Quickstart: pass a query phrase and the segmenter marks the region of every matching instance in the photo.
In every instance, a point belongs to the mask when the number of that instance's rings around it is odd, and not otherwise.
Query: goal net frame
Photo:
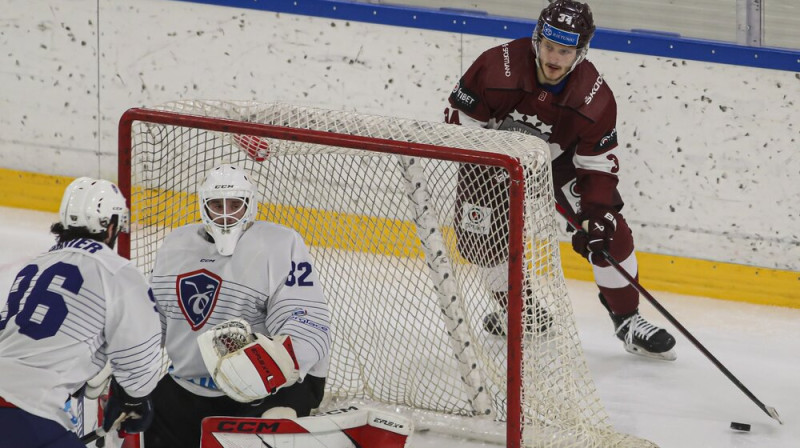
[[[133,108],[126,111],[119,121],[118,185],[131,204],[131,235],[147,223],[140,219],[143,209],[133,200],[143,187],[133,184],[138,161],[136,152],[138,126],[148,123],[169,128],[189,129],[221,136],[242,135],[274,143],[285,142],[316,147],[339,148],[364,153],[397,157],[406,172],[415,169],[414,160],[438,161],[502,169],[507,177],[507,220],[507,310],[505,367],[506,380],[503,415],[501,420],[496,407],[486,395],[486,389],[467,364],[476,362],[470,352],[469,336],[459,335],[461,319],[458,315],[443,317],[449,320],[447,330],[453,342],[454,357],[458,359],[461,378],[472,396],[469,401],[475,406],[474,418],[499,419],[505,426],[506,447],[513,448],[528,446],[532,435],[523,433],[523,424],[531,419],[539,419],[550,425],[551,416],[536,416],[536,410],[523,409],[526,387],[525,346],[531,344],[532,336],[526,333],[524,317],[526,310],[525,290],[530,288],[531,257],[526,255],[537,243],[525,236],[526,216],[531,214],[526,203],[526,182],[530,181],[531,166],[523,164],[519,155],[491,149],[458,147],[414,141],[393,136],[387,138],[253,121],[244,114],[231,116],[230,110],[271,107],[284,108],[291,111],[326,116],[336,112],[353,119],[375,120],[424,127],[447,133],[446,125],[300,107],[289,105],[198,100],[173,102],[153,108]],[[575,428],[560,431],[578,442],[547,442],[544,446],[603,446],[610,441],[621,447],[655,446],[650,442],[616,432],[610,426],[588,375],[579,342],[575,342],[579,360],[568,360],[578,367],[581,385],[585,383],[591,416],[582,421],[571,423]],[[545,143],[537,138],[520,134],[475,129],[466,132],[480,134],[518,134],[510,138],[532,146],[530,151],[536,153],[537,176],[544,176],[550,190],[538,193],[550,202],[550,210],[538,212],[548,220],[545,225],[555,227],[554,205],[550,170],[549,151]],[[424,180],[406,183],[406,194],[417,207],[413,218],[423,220],[428,210]],[[434,280],[443,314],[446,297],[441,296],[454,287],[446,271]],[[120,255],[136,260],[130,235],[121,234],[117,244]],[[566,331],[573,340],[578,340],[570,305],[566,304],[569,315],[560,318],[571,325]],[[423,240],[422,244],[429,267],[442,248],[430,247]],[[552,266],[547,273],[560,282],[564,281],[560,266]],[[548,241],[548,256],[558,258],[558,241]],[[580,404],[564,404],[579,407],[583,405],[583,396]],[[227,143],[237,152],[229,137]],[[421,182],[424,187],[414,190]]]

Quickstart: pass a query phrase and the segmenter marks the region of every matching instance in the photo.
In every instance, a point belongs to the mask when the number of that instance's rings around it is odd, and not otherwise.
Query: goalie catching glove
[[[248,323],[240,319],[233,319],[217,325],[198,337],[198,343],[203,360],[217,387],[234,400],[246,403],[265,398],[283,388],[295,384],[299,379],[299,367],[292,346],[291,337],[284,335],[278,335],[271,338],[261,334],[253,334]]]

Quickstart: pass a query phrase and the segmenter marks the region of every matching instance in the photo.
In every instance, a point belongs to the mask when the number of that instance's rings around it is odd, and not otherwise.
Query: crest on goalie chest
[[[193,330],[198,330],[206,323],[212,312],[217,302],[222,283],[222,279],[215,274],[204,269],[203,269],[179,275],[176,280],[176,292],[179,305],[185,317]]]

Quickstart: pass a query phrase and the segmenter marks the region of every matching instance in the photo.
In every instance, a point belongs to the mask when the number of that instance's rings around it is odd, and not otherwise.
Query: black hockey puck
[[[730,428],[734,430],[741,431],[750,431],[751,427],[751,425],[750,424],[735,422],[731,422],[730,424]]]

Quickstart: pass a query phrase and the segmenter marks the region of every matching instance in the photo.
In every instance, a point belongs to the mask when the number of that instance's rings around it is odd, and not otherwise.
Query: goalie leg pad
[[[247,441],[253,441],[253,446],[261,446],[263,442],[273,446],[294,446],[308,448],[403,448],[408,446],[410,436],[413,431],[413,421],[397,413],[370,409],[359,409],[355,405],[316,416],[286,419],[265,419],[229,417],[210,417],[203,420],[202,425],[203,446],[224,448],[238,446],[248,446]]]

